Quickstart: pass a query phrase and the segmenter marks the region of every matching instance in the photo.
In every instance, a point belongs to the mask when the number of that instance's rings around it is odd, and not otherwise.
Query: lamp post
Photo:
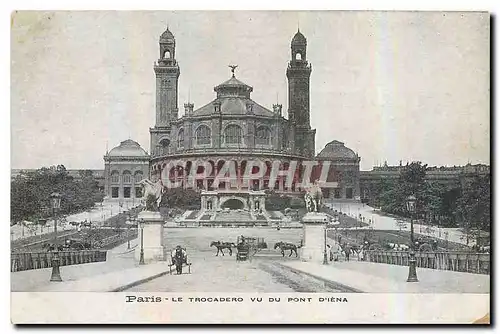
[[[145,220],[141,219],[139,221],[141,231],[140,250],[140,256],[139,265],[143,265],[145,264],[144,259],[144,252],[143,237],[144,225],[144,221]]]
[[[418,282],[416,270],[415,248],[414,237],[414,233],[413,216],[415,209],[416,200],[415,196],[412,195],[407,198],[406,206],[407,204],[407,209],[410,214],[411,230],[411,247],[409,255],[410,255],[409,260],[409,270],[407,282]]]
[[[60,209],[61,197],[60,193],[52,193],[50,196],[53,211],[54,229],[54,251],[52,259],[52,272],[50,280],[52,282],[61,282],[62,280],[60,275],[59,260],[60,262],[58,251],[57,225],[57,221],[56,212]]]
[[[327,249],[327,224],[326,222],[324,229],[324,250],[323,265],[327,265],[328,264]]]
[[[131,225],[134,223],[135,219],[129,211],[128,216],[129,214],[129,220],[127,226],[128,224],[127,231],[127,249],[130,249],[130,238],[129,233]]]

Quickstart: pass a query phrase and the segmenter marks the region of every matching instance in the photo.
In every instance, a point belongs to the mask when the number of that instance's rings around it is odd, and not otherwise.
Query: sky
[[[65,12],[17,12],[12,15],[11,26],[11,168],[36,168],[58,164],[74,169],[86,168],[104,169],[103,154],[129,137],[149,151],[149,129],[155,122],[155,82],[153,63],[159,59],[158,37],[168,27],[176,37],[176,58],[180,65],[179,92],[179,111],[183,115],[183,104],[189,100],[197,109],[215,98],[213,87],[230,78],[229,64],[237,64],[236,77],[253,87],[252,99],[272,110],[272,103],[281,102],[286,117],[288,106],[286,69],[290,56],[290,42],[298,27],[308,40],[307,59],[312,65],[310,92],[311,126],[316,129],[316,149],[317,153],[330,141],[339,140],[359,154],[361,170],[368,170],[387,161],[389,165],[414,160],[433,165],[462,165],[468,163],[490,163],[490,131],[489,14],[468,12],[335,12],[229,11],[209,12],[194,11],[160,12]]]

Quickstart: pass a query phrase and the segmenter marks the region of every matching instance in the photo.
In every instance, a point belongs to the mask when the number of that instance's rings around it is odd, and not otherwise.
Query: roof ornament
[[[229,65],[227,66],[231,68],[232,76],[233,77],[235,77],[235,69],[239,66],[237,65]]]

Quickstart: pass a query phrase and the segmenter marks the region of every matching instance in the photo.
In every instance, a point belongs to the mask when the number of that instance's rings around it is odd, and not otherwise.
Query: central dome
[[[246,84],[236,78],[233,73],[233,77],[213,88],[217,94],[216,99],[204,106],[194,111],[194,115],[208,115],[220,112],[221,114],[232,115],[244,115],[251,114],[261,116],[273,117],[274,113],[250,99],[250,94],[254,88]]]
[[[253,88],[237,79],[233,75],[230,79],[222,83],[214,88],[214,90],[217,94],[217,98],[228,97],[235,97],[237,96],[246,98],[250,98],[250,94],[253,90]]]

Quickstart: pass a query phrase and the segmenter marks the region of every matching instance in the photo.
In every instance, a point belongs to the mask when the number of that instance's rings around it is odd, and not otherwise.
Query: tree
[[[201,194],[197,191],[192,189],[176,188],[166,188],[160,203],[160,207],[166,207],[170,209],[177,208],[186,210],[191,209],[200,209],[201,205]]]
[[[477,232],[490,230],[491,216],[491,199],[490,194],[491,186],[490,175],[484,176],[475,176],[471,181],[466,183],[458,200],[456,211],[457,216],[461,224],[466,231],[468,237],[474,229]]]
[[[404,216],[408,215],[406,204],[407,198],[412,195],[417,198],[416,208],[419,213],[424,208],[425,204],[425,194],[426,188],[425,177],[427,165],[422,165],[421,162],[414,162],[408,164],[403,168],[397,181],[392,183],[386,182],[385,188],[380,195],[380,205],[383,211]]]
[[[421,205],[421,210],[423,214],[425,219],[430,222],[439,224],[440,218],[439,218],[443,212],[443,199],[445,191],[444,186],[438,183],[426,183],[422,189],[420,193]]]
[[[381,198],[385,195],[383,194],[391,190],[395,185],[396,184],[394,180],[382,178],[380,182],[375,185],[374,189],[372,189],[373,197],[370,203],[369,204],[376,207],[381,207],[383,206],[385,202],[383,198]]]
[[[35,220],[51,215],[51,210],[46,209],[51,207],[49,199],[49,195],[54,192],[58,192],[62,195],[61,203],[60,214],[69,214],[86,210],[91,208],[103,198],[91,171],[82,171],[79,178],[75,179],[71,177],[63,165],[44,167],[32,172],[21,172],[20,175],[11,181],[11,219],[15,221],[28,220]]]
[[[282,195],[278,194],[274,191],[269,191],[265,199],[265,203],[266,209],[276,211],[282,211],[290,207],[290,203],[291,201],[290,196]]]

